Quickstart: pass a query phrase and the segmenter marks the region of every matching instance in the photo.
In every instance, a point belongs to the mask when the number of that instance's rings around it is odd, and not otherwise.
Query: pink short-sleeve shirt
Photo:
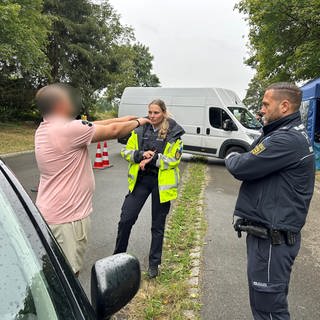
[[[38,207],[48,224],[61,224],[79,220],[88,216],[92,211],[92,198],[95,186],[93,172],[87,146],[89,145],[95,132],[95,128],[93,124],[85,121],[77,120],[72,120],[56,117],[48,117],[41,123],[36,132],[35,137],[35,153],[38,166],[40,173],[40,181],[36,203]]]

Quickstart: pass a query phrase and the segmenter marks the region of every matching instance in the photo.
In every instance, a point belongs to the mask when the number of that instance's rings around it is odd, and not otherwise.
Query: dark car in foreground
[[[90,303],[79,282],[74,275],[61,250],[44,220],[16,178],[0,159],[0,298],[0,320],[77,320],[86,319],[93,320],[108,319],[116,312],[129,302],[139,289],[140,281],[140,266],[137,259],[127,254],[114,255],[97,261],[92,268],[91,277],[91,303]]]

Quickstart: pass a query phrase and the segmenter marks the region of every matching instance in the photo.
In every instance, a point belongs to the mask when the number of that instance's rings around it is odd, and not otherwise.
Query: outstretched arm
[[[96,125],[102,125],[104,126],[116,123],[127,122],[133,120],[135,120],[139,117],[133,116],[124,116],[126,117],[114,118],[103,120],[94,121],[93,123]]]
[[[146,118],[140,118],[138,119],[124,122],[114,123],[107,125],[95,125],[95,133],[93,137],[91,142],[96,142],[105,140],[109,140],[118,138],[131,134],[129,133],[140,125],[144,125],[151,122],[150,121],[150,120]]]

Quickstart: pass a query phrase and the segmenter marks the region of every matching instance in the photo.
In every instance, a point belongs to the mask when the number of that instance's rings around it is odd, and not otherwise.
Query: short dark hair
[[[291,102],[295,110],[298,110],[300,107],[302,99],[302,92],[299,87],[292,83],[286,82],[280,82],[272,84],[266,88],[266,91],[270,90],[274,90],[280,99],[286,99]]]
[[[45,116],[49,114],[53,111],[53,107],[63,98],[63,94],[68,94],[66,95],[70,96],[70,87],[65,84],[58,83],[54,84],[48,85],[38,90],[38,91],[35,98],[36,104],[42,116]]]

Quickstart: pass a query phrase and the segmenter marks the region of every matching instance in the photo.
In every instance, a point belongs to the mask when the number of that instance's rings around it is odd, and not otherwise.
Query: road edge
[[[6,159],[4,158],[10,158],[16,156],[28,154],[34,153],[34,150],[27,150],[25,151],[14,152],[12,153],[0,154],[0,158]]]

